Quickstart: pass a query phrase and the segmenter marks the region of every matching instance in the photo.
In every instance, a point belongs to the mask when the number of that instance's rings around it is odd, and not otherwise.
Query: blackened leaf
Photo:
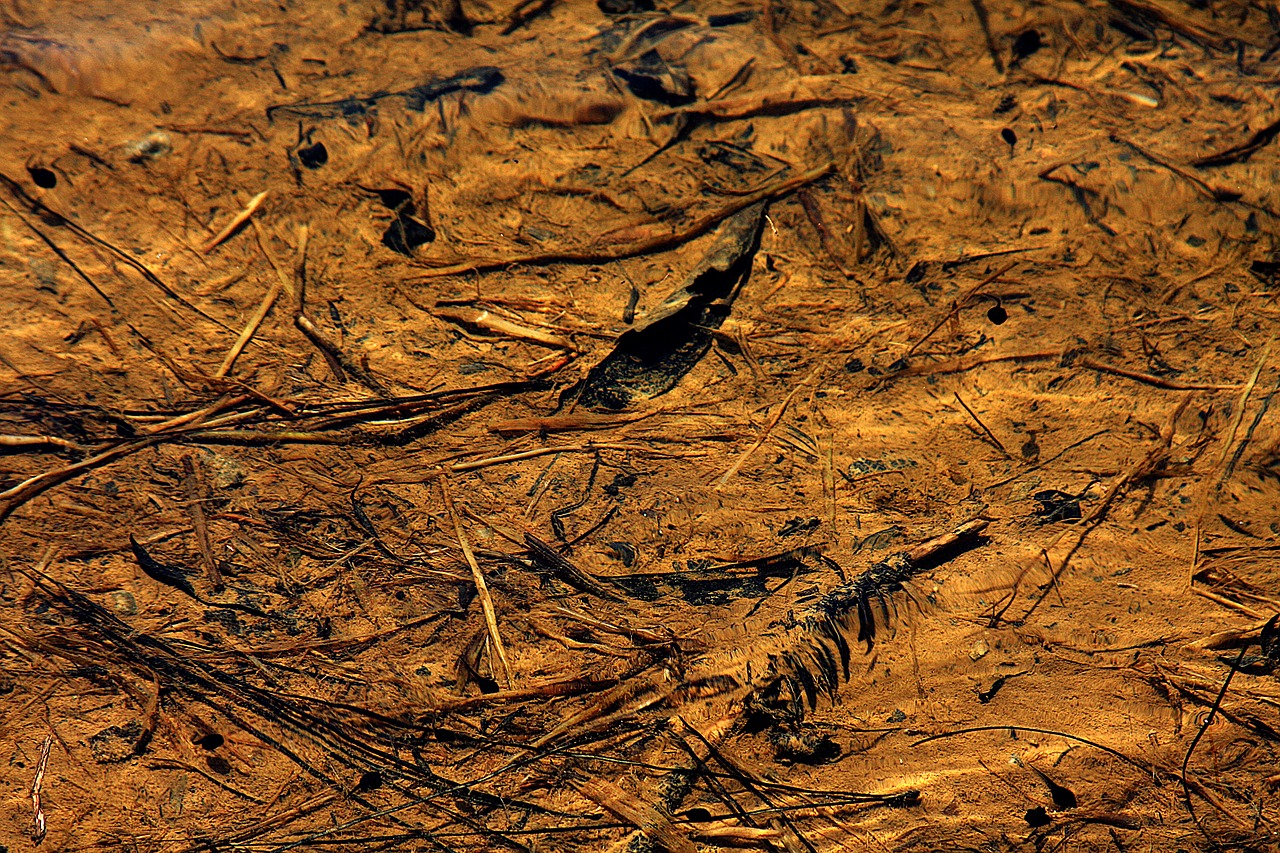
[[[211,732],[203,735],[193,742],[207,750],[213,751],[221,747],[225,743],[225,738],[220,734]]]
[[[631,544],[621,541],[612,541],[605,544],[615,557],[621,561],[625,567],[629,568],[634,564],[637,557],[636,549]]]
[[[653,0],[597,0],[597,5],[601,12],[608,15],[627,15],[653,11],[655,7]]]
[[[1013,45],[1012,50],[1015,63],[1027,58],[1039,50],[1043,43],[1041,35],[1037,29],[1028,29],[1017,36]]]

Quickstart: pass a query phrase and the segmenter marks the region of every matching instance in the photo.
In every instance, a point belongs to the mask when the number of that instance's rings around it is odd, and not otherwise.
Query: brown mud
[[[1275,850],[1280,643],[1268,621],[1280,608],[1280,386],[1276,75],[1280,72],[1280,10],[1271,2],[774,0],[673,5],[631,0],[264,3],[0,2],[0,525],[0,850],[398,850]]]

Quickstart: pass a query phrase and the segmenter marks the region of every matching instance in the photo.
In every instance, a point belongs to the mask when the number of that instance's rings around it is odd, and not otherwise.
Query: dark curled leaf
[[[576,399],[581,406],[594,410],[621,411],[635,401],[655,397],[670,391],[711,349],[714,331],[727,319],[734,299],[750,277],[764,219],[765,202],[748,207],[721,223],[709,252],[691,272],[682,287],[669,295],[663,302],[636,319],[634,326],[622,334],[611,352],[590,370],[585,380],[561,393],[561,406]]]
[[[142,571],[154,580],[183,592],[194,599],[200,600],[194,588],[180,569],[163,564],[153,559],[137,540],[130,533],[129,540],[132,551]]]
[[[1032,765],[1027,765],[1049,788],[1055,811],[1069,810],[1076,807],[1078,802],[1077,798],[1073,791],[1057,783],[1041,770]]]
[[[1262,654],[1275,665],[1280,666],[1280,631],[1277,627],[1280,622],[1280,614],[1272,616],[1262,630],[1260,639]]]

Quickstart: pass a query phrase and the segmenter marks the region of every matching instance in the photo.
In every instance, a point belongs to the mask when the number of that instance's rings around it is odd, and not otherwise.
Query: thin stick
[[[1240,649],[1238,656],[1232,665],[1214,701],[1210,711],[1185,753],[1180,774],[1185,804],[1191,817],[1202,834],[1213,844],[1215,840],[1207,833],[1195,812],[1188,781],[1187,772],[1192,753],[1213,721],[1235,673],[1242,663],[1249,645],[1247,641]]]
[[[285,293],[296,302],[297,298],[297,292],[293,278],[285,272],[269,245],[264,229],[256,219],[251,222],[255,230],[255,236],[258,244],[269,264],[275,273]],[[300,309],[295,304],[295,311]]]
[[[457,323],[473,326],[492,333],[529,341],[549,347],[578,351],[576,345],[566,337],[541,330],[499,316],[487,310],[467,307],[461,308],[436,308],[433,313],[442,319]]]
[[[172,439],[175,435],[188,434],[199,436],[200,432],[195,432],[202,424],[210,429],[235,420],[253,416],[254,411],[235,413],[205,423],[202,419],[219,410],[225,404],[221,402],[194,414],[198,414],[201,421],[193,425],[169,430],[109,448],[93,456],[59,469],[36,475],[0,493],[0,522],[4,521],[18,507],[47,490],[100,466],[109,464],[146,448]],[[190,420],[185,415],[162,426],[171,426],[174,422]],[[232,398],[239,401],[245,398]]]
[[[1222,202],[1239,200],[1240,194],[1227,190],[1213,187],[1193,174],[1147,151],[1132,141],[1113,133],[1110,137],[1111,141],[1124,145],[1148,161],[1167,170],[1189,182],[1206,197],[1213,201]]]
[[[103,291],[99,285],[56,244],[43,232],[30,222],[14,207],[6,200],[0,200],[5,206],[62,260],[106,302],[109,307],[115,309],[115,305],[111,298]]]
[[[309,242],[309,227],[305,224],[298,226],[293,281],[292,287],[285,289],[296,298],[294,325],[320,350],[331,370],[340,382],[345,381],[346,374],[350,374],[376,394],[385,397],[389,394],[388,389],[367,370],[351,358],[336,344],[322,333],[305,311],[306,261]]]
[[[571,785],[584,796],[610,812],[628,824],[642,831],[670,853],[697,853],[698,847],[684,828],[676,826],[669,815],[664,813],[641,797],[634,796],[599,775],[587,781],[570,781]]]
[[[212,323],[229,331],[233,330],[192,303],[176,292],[147,267],[127,252],[84,228],[74,221],[50,208],[42,202],[29,196],[18,183],[0,172],[0,180],[16,198],[42,219],[56,222],[89,243],[99,246],[136,271],[151,284],[159,289],[168,297]]]
[[[813,375],[812,371],[809,376],[795,387],[783,402],[768,424],[761,432],[757,439],[716,482],[715,487],[716,492],[721,491],[724,486],[739,470],[751,455],[761,447],[780,420],[797,393],[804,387]]]
[[[490,642],[494,653],[501,665],[501,669],[505,679],[504,686],[508,689],[514,688],[514,677],[500,636],[494,604],[486,582],[469,544],[455,510],[446,472],[442,470],[439,476],[446,512],[452,523],[463,555],[471,570],[483,611]]]
[[[985,365],[1008,362],[1025,363],[1060,358],[1061,353],[1056,351],[1004,355],[991,357],[967,356],[934,363],[909,367],[899,372],[890,374],[885,378],[894,378],[918,375],[941,375],[965,372]]]
[[[762,12],[762,27],[769,38],[774,44],[784,60],[796,70],[803,73],[800,67],[796,49],[794,45],[788,45],[778,30],[771,0],[764,0]]]
[[[205,244],[202,250],[202,254],[207,254],[230,237],[247,222],[258,209],[268,195],[269,191],[265,190],[252,198],[248,203],[221,231]]]
[[[649,453],[672,458],[686,458],[704,454],[685,454],[657,451],[643,445],[619,443],[588,443],[580,445],[557,446],[540,448],[467,462],[460,462],[447,465],[449,471],[456,473],[548,455],[566,452],[591,452],[599,450],[617,450]]]
[[[546,265],[558,263],[587,264],[605,263],[660,251],[680,245],[711,230],[723,220],[765,199],[780,196],[826,176],[833,168],[832,164],[827,164],[764,187],[755,192],[735,199],[725,207],[702,217],[681,231],[645,238],[627,245],[602,249],[571,250],[458,263],[428,269],[406,282],[419,282],[433,278],[471,272],[484,272],[507,268],[513,265]]]
[[[995,273],[980,281],[965,292],[948,313],[935,324],[927,333],[908,349],[903,358],[907,358],[914,354],[918,348],[926,342],[944,325],[960,312],[981,289],[1002,276],[1015,266],[1017,262],[1011,262]]]
[[[0,434],[0,447],[11,448],[30,448],[59,447],[69,450],[77,451],[84,450],[81,446],[62,438],[51,436],[25,435],[16,435]]]
[[[234,365],[237,359],[245,347],[255,334],[257,330],[277,300],[282,290],[282,285],[278,280],[268,291],[258,309],[248,322],[235,343],[214,375],[218,379],[224,378]]]
[[[1177,382],[1159,377],[1105,364],[1086,357],[1079,357],[1074,360],[1074,365],[1101,372],[1130,379],[1152,386],[1169,390],[1184,391],[1224,391],[1235,390],[1240,386],[1234,385],[1207,385]]]
[[[820,238],[820,244],[832,262],[840,273],[847,278],[852,277],[840,258],[839,247],[835,244],[834,239],[824,220],[821,210],[813,196],[806,188],[797,193],[797,197]],[[861,245],[855,247],[854,257],[855,263],[859,260]]]
[[[1148,774],[1153,773],[1153,768],[1112,748],[1091,740],[1060,731],[1013,724],[1014,725],[990,725],[971,727],[929,736],[915,741],[910,744],[913,748],[929,742],[966,734],[991,731],[1001,731],[1016,736],[1017,731],[1030,732],[1054,736],[1083,743],[1108,753]]]
[[[1012,458],[1002,443],[963,400],[957,392],[954,392],[955,399],[978,425],[990,441],[1008,458]]]
[[[1097,507],[1081,520],[1074,542],[1062,558],[1057,569],[1051,572],[1052,584],[1043,591],[1019,619],[1017,624],[1024,624],[1047,596],[1049,588],[1056,588],[1057,581],[1066,571],[1074,556],[1084,544],[1085,540],[1105,519],[1113,503],[1134,484],[1153,474],[1168,457],[1176,431],[1178,420],[1189,404],[1191,397],[1186,395],[1173,410],[1158,439],[1144,457],[1137,462],[1115,480]]]
[[[1265,615],[1241,603],[1211,591],[1192,586],[1190,592],[1203,597],[1255,619],[1264,619]]]
[[[227,409],[234,408],[250,399],[249,395],[238,395],[229,397],[224,395],[209,406],[173,417],[160,423],[154,424],[141,428],[141,432],[153,434],[168,432],[180,427],[188,425],[197,425],[203,422],[208,418]]]
[[[0,493],[0,522],[5,519],[22,504],[50,488],[80,475],[99,466],[107,464],[165,440],[165,436],[155,435],[115,447],[71,465],[52,471],[36,475]]]
[[[982,0],[970,0],[983,33],[985,42],[994,65],[999,74],[1004,74],[1006,70],[990,25],[989,14]]]

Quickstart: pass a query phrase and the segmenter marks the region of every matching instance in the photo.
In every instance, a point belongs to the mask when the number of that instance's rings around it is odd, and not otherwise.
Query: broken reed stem
[[[698,853],[698,847],[684,827],[676,825],[669,816],[643,798],[635,796],[599,775],[587,780],[570,780],[570,784],[582,795],[658,842],[661,848],[672,853]]]
[[[986,45],[997,73],[1003,75],[1005,71],[1004,63],[1000,54],[1000,50],[992,31],[989,14],[982,0],[970,0],[983,34]]]
[[[894,378],[919,375],[944,375],[965,372],[985,365],[1009,362],[1024,363],[1060,358],[1062,352],[1056,351],[1015,354],[994,357],[968,356],[907,368],[899,372],[889,374],[887,378]]]
[[[198,413],[201,417],[199,422],[193,425],[174,428],[110,448],[93,456],[59,469],[36,475],[0,493],[0,522],[2,522],[18,507],[47,490],[96,468],[108,464],[162,442],[172,440],[179,435],[200,435],[197,431],[203,428],[212,429],[218,426],[254,416],[260,411],[234,413],[209,421],[203,421],[204,417],[219,410],[220,403]],[[173,426],[172,421],[160,426]],[[173,421],[191,419],[184,417]]]
[[[264,256],[273,270],[283,290],[290,298],[296,302],[298,295],[293,279],[285,273],[270,247],[264,230],[257,220],[252,220],[251,224],[254,228],[257,242]]]
[[[203,408],[177,416],[157,424],[153,424],[143,428],[139,431],[154,434],[169,432],[177,428],[189,425],[200,425],[209,417],[226,409],[233,408],[249,400],[250,396],[246,395],[229,396],[225,395],[212,404]]]
[[[16,509],[24,503],[48,489],[95,468],[109,463],[165,440],[166,436],[155,435],[124,444],[60,469],[36,475],[0,493],[0,521],[4,520]]]
[[[1242,391],[1230,423],[1229,429],[1216,465],[1217,478],[1206,478],[1198,496],[1198,510],[1194,526],[1192,557],[1189,572],[1189,582],[1193,592],[1229,607],[1243,608],[1243,605],[1236,605],[1227,600],[1195,588],[1194,579],[1201,557],[1201,537],[1212,494],[1217,494],[1230,476],[1240,455],[1232,457],[1231,450],[1243,421],[1247,404],[1268,359],[1274,340],[1274,336],[1265,345],[1263,352]]]
[[[319,329],[305,311],[306,260],[309,241],[309,229],[306,223],[298,226],[296,234],[297,244],[295,252],[292,281],[286,289],[295,299],[294,325],[320,351],[331,371],[339,382],[345,382],[348,373],[378,396],[388,396],[388,390],[362,366],[349,357]],[[276,267],[282,281],[288,277]]]
[[[580,349],[570,339],[501,317],[486,309],[478,309],[469,307],[451,308],[437,308],[432,312],[439,318],[456,323],[472,326],[494,334],[532,342],[552,348],[560,348],[576,352]]]
[[[1192,593],[1213,601],[1229,609],[1235,610],[1254,619],[1265,621],[1268,617],[1263,613],[1257,611],[1240,602],[1234,600],[1222,595],[1198,587],[1193,584],[1190,589]]]
[[[465,559],[470,568],[481,604],[492,650],[499,663],[504,679],[502,686],[511,689],[514,685],[514,677],[500,636],[494,604],[486,582],[466,537],[455,509],[446,471],[441,470],[438,476],[442,491],[446,512],[449,517]],[[493,667],[496,673],[500,667]]]
[[[261,205],[269,193],[267,189],[252,198],[244,208],[216,235],[207,242],[201,251],[206,255],[219,245],[227,240],[249,220]]]
[[[802,189],[797,194],[797,198],[800,202],[810,222],[819,236],[821,246],[837,269],[846,278],[851,278],[852,274],[846,269],[839,256],[839,251],[833,237],[824,220],[821,209],[812,194],[806,189]],[[854,263],[860,262],[861,240],[855,240]]]
[[[30,794],[33,807],[33,823],[30,837],[35,844],[39,844],[45,836],[47,831],[46,819],[42,805],[43,783],[49,761],[53,735],[49,734],[43,742]]]
[[[20,451],[25,448],[37,448],[58,447],[77,452],[83,450],[81,446],[62,438],[52,436],[30,435],[16,435],[0,434],[0,447],[16,449]]]

